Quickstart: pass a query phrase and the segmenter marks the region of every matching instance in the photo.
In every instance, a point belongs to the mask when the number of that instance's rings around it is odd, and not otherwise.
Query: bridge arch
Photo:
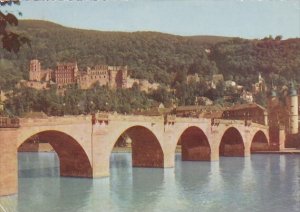
[[[131,139],[132,159],[132,167],[164,167],[164,155],[163,150],[159,141],[155,134],[148,128],[144,126],[139,125],[135,125],[123,130],[121,134],[119,134],[118,138],[113,141],[115,145],[121,136],[125,134]]]
[[[258,130],[254,135],[251,141],[251,149],[250,147],[251,152],[260,151],[264,151],[269,149],[269,145],[268,140],[266,135],[262,130]]]
[[[177,144],[181,145],[182,160],[185,161],[201,161],[199,160],[210,161],[211,159],[211,150],[209,142],[207,137],[204,132],[201,128],[194,126],[193,126],[186,128],[181,134]]]
[[[219,152],[220,156],[244,156],[245,154],[245,147],[242,135],[241,134],[237,128],[233,127],[229,127],[224,133],[221,139],[221,141],[219,147]]]
[[[93,177],[92,167],[91,163],[85,151],[81,145],[77,142],[75,138],[64,132],[55,130],[46,130],[44,131],[37,132],[32,135],[26,139],[22,141],[22,140],[18,142],[18,149],[27,142],[29,142],[34,138],[38,137],[39,140],[49,143],[53,148],[57,154],[60,162],[60,175],[68,177],[72,176],[73,177]]]

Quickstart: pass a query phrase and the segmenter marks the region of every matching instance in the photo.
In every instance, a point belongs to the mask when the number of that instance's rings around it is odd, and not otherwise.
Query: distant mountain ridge
[[[172,73],[181,72],[192,74],[196,73],[203,77],[218,73],[223,73],[226,79],[232,79],[249,86],[255,81],[258,72],[262,72],[264,76],[268,76],[272,73],[280,75],[276,79],[281,83],[289,78],[300,78],[300,39],[296,38],[283,41],[273,39],[253,40],[216,36],[182,36],[156,32],[110,32],[91,30],[69,28],[51,22],[38,20],[20,20],[19,25],[15,30],[28,36],[32,44],[32,48],[23,47],[17,56],[0,50],[0,85],[5,88],[9,88],[20,79],[27,78],[29,60],[36,58],[40,60],[44,68],[54,68],[57,62],[72,61],[76,60],[81,70],[88,66],[92,66],[97,64],[120,65],[129,65],[131,77],[147,79],[151,82],[154,81],[165,84],[172,84]]]

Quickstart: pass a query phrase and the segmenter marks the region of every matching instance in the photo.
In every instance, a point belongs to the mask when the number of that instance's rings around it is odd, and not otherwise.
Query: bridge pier
[[[18,168],[17,147],[17,132],[16,134],[17,129],[7,128],[0,128],[0,196],[10,195],[15,194],[18,192]]]
[[[250,157],[251,153],[250,146],[245,146],[244,153],[244,157]]]
[[[107,141],[102,133],[93,133],[92,138],[92,156],[93,178],[95,178],[106,177],[110,175],[109,171],[110,165],[110,159],[111,145],[108,144]]]
[[[210,161],[219,161],[219,155],[220,157],[219,152],[219,146],[211,146],[211,150]]]

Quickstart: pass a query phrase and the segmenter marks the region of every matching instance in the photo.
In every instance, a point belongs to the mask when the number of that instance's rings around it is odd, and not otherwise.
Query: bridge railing
[[[79,123],[89,121],[91,120],[91,116],[89,115],[84,116],[86,115],[73,116],[69,115],[67,116],[62,116],[60,117],[54,116],[42,118],[20,118],[20,125],[23,126],[27,126],[46,125],[62,125],[66,124]]]
[[[250,126],[253,127],[257,127],[267,129],[268,127],[268,126],[254,122],[250,119],[246,120],[238,120],[222,119],[211,119],[211,126],[217,126],[221,124],[226,125],[230,125],[235,124],[244,125],[250,127]]]
[[[95,120],[101,121],[103,122],[116,121],[143,121],[141,122],[147,121],[151,122],[156,121],[161,121],[163,120],[163,116],[152,116],[134,115],[126,115],[114,113],[98,113],[93,116],[94,121]]]
[[[245,124],[246,126],[246,122],[243,120],[238,120],[222,119],[213,119],[215,118],[211,119],[211,125],[213,126],[217,126],[221,124],[227,125],[238,124],[243,125]]]
[[[19,128],[20,126],[20,122],[18,118],[2,117],[0,117],[0,128]]]
[[[198,118],[192,117],[176,117],[176,123],[209,123],[210,121],[210,119],[206,118],[201,118],[203,117]]]

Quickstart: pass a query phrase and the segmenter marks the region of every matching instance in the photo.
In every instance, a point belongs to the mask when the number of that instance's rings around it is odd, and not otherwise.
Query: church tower
[[[39,61],[40,60],[35,59],[30,61],[29,79],[31,81],[41,81],[41,65]]]
[[[276,88],[275,88],[272,83],[272,88],[270,93],[268,97],[267,107],[268,109],[268,118],[269,126],[274,127],[278,127],[279,125],[280,120],[279,119],[278,108],[280,108],[280,104],[279,99],[278,97]]]
[[[273,107],[279,104],[277,92],[274,86],[273,85],[268,99],[268,107]]]
[[[298,98],[297,91],[295,87],[293,82],[291,82],[289,87],[287,99],[286,98],[287,102],[288,120],[288,133],[291,134],[297,134],[298,132]]]

